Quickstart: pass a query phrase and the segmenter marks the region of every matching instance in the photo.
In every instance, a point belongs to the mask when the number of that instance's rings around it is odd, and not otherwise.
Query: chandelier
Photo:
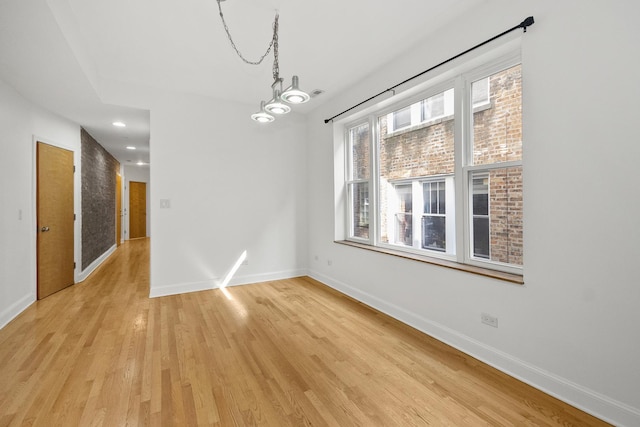
[[[229,41],[236,54],[246,63],[252,65],[260,65],[273,49],[274,58],[272,70],[273,82],[271,86],[272,98],[266,102],[261,100],[260,111],[251,115],[252,120],[262,123],[268,123],[274,121],[276,115],[283,115],[289,113],[291,109],[290,105],[301,104],[310,100],[310,95],[299,89],[299,80],[298,76],[294,75],[290,86],[283,90],[283,80],[279,74],[279,57],[278,46],[279,14],[276,13],[273,25],[273,33],[272,38],[264,54],[257,61],[250,61],[244,57],[235,44],[229,30],[222,11],[221,2],[226,0],[217,0],[220,16]]]

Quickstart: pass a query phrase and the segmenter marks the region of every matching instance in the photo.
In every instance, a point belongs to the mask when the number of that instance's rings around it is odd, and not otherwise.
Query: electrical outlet
[[[481,322],[490,326],[497,328],[498,326],[498,318],[485,313],[481,313]]]
[[[330,266],[332,266],[332,260],[330,259],[327,260],[327,265]]]
[[[315,261],[318,261],[319,260],[319,256],[317,255],[315,255],[314,258]]]

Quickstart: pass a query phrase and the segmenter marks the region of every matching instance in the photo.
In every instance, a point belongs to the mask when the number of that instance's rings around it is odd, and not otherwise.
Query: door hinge
[[[76,214],[74,212],[74,218],[73,218],[75,222],[76,218]]]
[[[75,271],[76,268],[76,262],[74,262],[73,267]]]
[[[74,174],[76,171],[76,167],[74,164],[73,169]]]

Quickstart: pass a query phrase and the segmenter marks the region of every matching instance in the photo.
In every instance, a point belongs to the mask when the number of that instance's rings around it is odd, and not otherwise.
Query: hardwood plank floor
[[[416,426],[431,425],[476,426],[480,425],[597,426],[606,424],[366,306],[356,302],[306,277],[153,299],[149,299],[148,239],[126,242],[87,280],[33,304],[0,332],[0,426],[252,426]]]

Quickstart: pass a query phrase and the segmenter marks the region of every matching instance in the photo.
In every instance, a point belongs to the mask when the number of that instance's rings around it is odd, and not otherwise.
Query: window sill
[[[416,261],[453,269],[492,278],[520,285],[524,284],[523,276],[475,266],[463,264],[451,261],[420,255],[405,252],[391,249],[378,247],[350,241],[342,240],[334,242],[336,243],[385,254]]]

